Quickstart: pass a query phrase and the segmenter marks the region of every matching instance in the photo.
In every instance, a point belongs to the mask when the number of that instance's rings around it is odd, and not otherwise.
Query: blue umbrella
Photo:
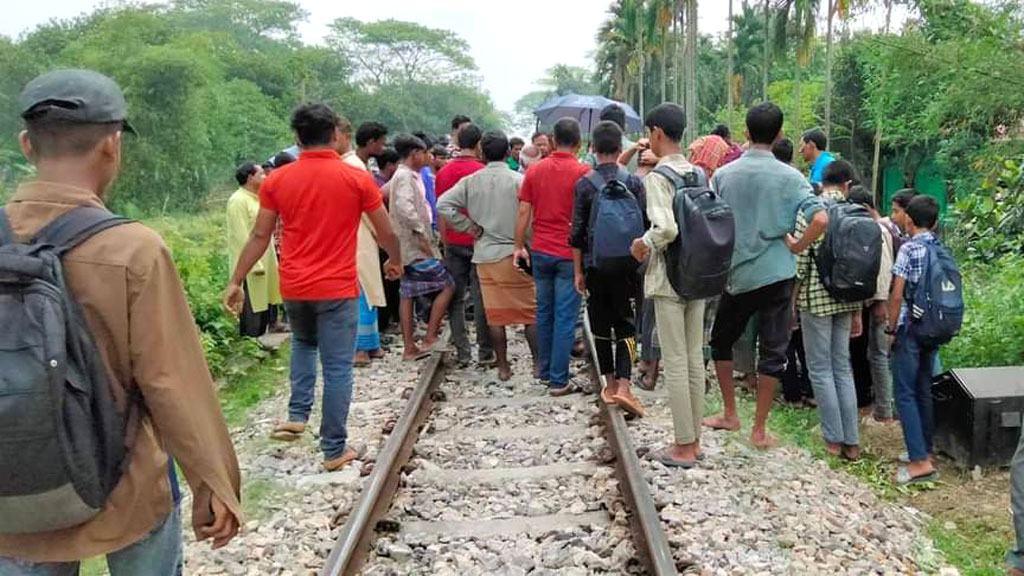
[[[550,98],[534,111],[539,125],[550,126],[563,117],[571,117],[577,119],[580,123],[582,131],[586,134],[591,132],[594,126],[598,123],[601,110],[610,104],[617,104],[622,107],[626,114],[626,133],[637,133],[642,131],[642,121],[638,114],[627,104],[596,95],[569,94]]]

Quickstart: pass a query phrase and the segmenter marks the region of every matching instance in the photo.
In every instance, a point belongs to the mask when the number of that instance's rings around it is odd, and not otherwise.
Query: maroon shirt
[[[440,199],[443,194],[452,188],[463,178],[484,168],[484,164],[474,158],[457,157],[446,164],[436,175],[435,187],[437,198]],[[450,227],[445,227],[445,240],[447,245],[473,247],[475,239],[472,235],[455,231]],[[468,213],[462,210],[463,215]]]

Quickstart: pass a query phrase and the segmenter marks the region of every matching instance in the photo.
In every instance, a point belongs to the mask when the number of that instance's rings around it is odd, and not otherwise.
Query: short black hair
[[[535,141],[538,137],[543,137],[546,139],[548,138],[548,134],[543,132],[534,132],[530,139],[531,143]]]
[[[396,150],[392,147],[386,147],[376,158],[378,168],[382,170],[389,164],[396,164],[400,161],[400,157]]]
[[[358,128],[355,135],[355,140],[357,147],[364,147],[372,141],[385,137],[388,133],[388,128],[379,122],[371,121],[361,124]]]
[[[802,141],[807,142],[814,143],[818,150],[824,151],[827,147],[827,139],[825,133],[820,129],[815,128],[807,131],[802,136]]]
[[[291,154],[287,152],[282,151],[275,155],[272,160],[273,168],[277,169],[296,161],[296,158]]]
[[[518,137],[513,137],[509,139],[509,147],[512,148],[518,146],[525,146],[525,142],[522,138]]]
[[[580,144],[581,140],[581,130],[579,122],[575,119],[570,117],[565,117],[560,119],[555,123],[553,128],[555,145],[565,147],[574,147]]]
[[[433,139],[424,132],[420,131],[421,132],[414,132],[412,135],[420,139],[424,144],[428,150],[434,145]]]
[[[26,120],[26,128],[33,151],[41,157],[49,158],[70,157],[81,157],[93,150],[105,138],[123,128],[123,122],[95,123],[82,123],[43,116],[36,119]]]
[[[731,130],[727,125],[723,124],[719,124],[709,133],[712,135],[716,135],[726,140],[731,140]]]
[[[912,199],[919,195],[919,193],[916,189],[910,188],[905,188],[896,192],[891,201],[899,206],[905,211]]]
[[[875,209],[875,205],[873,195],[869,189],[862,185],[856,185],[851,187],[847,200],[852,203],[865,206],[872,209]]]
[[[613,103],[604,107],[601,111],[599,117],[600,121],[611,121],[618,125],[620,129],[624,131],[626,127],[626,114],[623,108],[618,103]]]
[[[792,163],[794,155],[794,147],[792,141],[786,138],[784,138],[779,140],[772,145],[771,151],[779,161],[789,164]]]
[[[932,229],[938,220],[939,210],[938,202],[933,197],[923,194],[919,194],[912,199],[906,209],[908,215],[913,223],[917,228],[928,229]]]
[[[824,170],[822,181],[822,185],[841,185],[850,182],[856,182],[858,179],[854,166],[849,162],[843,159],[837,159],[828,164]]]
[[[650,129],[660,128],[672,142],[681,142],[686,126],[686,118],[685,113],[682,107],[671,102],[658,105],[647,114],[645,121],[645,126]]]
[[[468,116],[459,114],[454,116],[451,121],[451,129],[454,130],[463,124],[472,122]]]
[[[591,139],[592,144],[595,153],[603,155],[614,154],[621,152],[622,146],[622,130],[618,124],[612,121],[602,121],[596,125],[592,132]]]
[[[474,149],[480,141],[482,134],[480,128],[474,124],[470,123],[460,130],[457,139],[458,147],[463,150],[470,150]]]
[[[259,167],[255,162],[246,162],[236,167],[235,178],[239,186],[243,186],[247,183],[249,178],[256,172]]]
[[[407,159],[411,154],[417,150],[427,151],[428,148],[425,142],[419,137],[415,135],[402,133],[396,136],[393,143],[395,150],[401,160]]]
[[[766,145],[771,145],[777,138],[782,128],[784,121],[783,111],[773,102],[762,102],[751,107],[746,116],[746,124],[752,143]]]
[[[444,145],[440,144],[435,144],[431,149],[431,153],[436,157],[445,158],[449,158],[449,151]]]
[[[481,136],[480,143],[484,158],[489,162],[496,162],[504,160],[508,154],[510,146],[509,141],[504,133],[500,131],[488,131]]]
[[[339,124],[339,117],[328,105],[320,103],[307,103],[299,106],[293,113],[291,120],[291,128],[295,132],[300,143],[303,147],[322,146],[330,143]]]

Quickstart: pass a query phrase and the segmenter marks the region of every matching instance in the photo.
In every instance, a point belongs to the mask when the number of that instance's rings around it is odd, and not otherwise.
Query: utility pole
[[[827,50],[825,104],[825,109],[824,130],[826,136],[827,148],[831,149],[832,106],[833,82],[834,41],[833,40],[833,19],[836,11],[835,0],[828,0],[827,27]]]
[[[685,110],[687,119],[686,136],[687,145],[695,139],[697,134],[698,106],[697,78],[696,69],[698,60],[697,56],[698,42],[697,11],[697,0],[686,0],[686,26],[687,30],[686,43],[687,47],[686,56],[687,63],[686,68],[686,97]]]
[[[734,106],[735,106],[733,93],[734,77],[734,50],[733,27],[733,0],[729,0],[728,7],[728,32],[727,41],[728,59],[726,85],[727,98],[726,98],[728,114],[727,119],[729,126],[732,126],[733,120]]]

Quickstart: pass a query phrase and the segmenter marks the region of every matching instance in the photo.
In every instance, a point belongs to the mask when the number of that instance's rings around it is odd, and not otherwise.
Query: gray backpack
[[[116,409],[107,374],[82,315],[65,282],[61,256],[99,232],[131,221],[102,209],[82,207],[71,210],[45,227],[27,244],[16,243],[5,211],[0,212],[0,343],[0,533],[19,534],[58,530],[82,524],[99,513],[122,474],[134,435],[127,432],[129,420]],[[135,415],[139,399],[129,399],[129,413]]]
[[[725,290],[729,277],[735,240],[735,224],[732,209],[721,196],[707,186],[707,178],[699,168],[680,174],[665,165],[656,168],[654,172],[669,180],[677,191],[672,205],[678,229],[677,237],[666,247],[665,258],[667,275],[673,289],[682,299],[691,300],[709,298],[721,295]]]

